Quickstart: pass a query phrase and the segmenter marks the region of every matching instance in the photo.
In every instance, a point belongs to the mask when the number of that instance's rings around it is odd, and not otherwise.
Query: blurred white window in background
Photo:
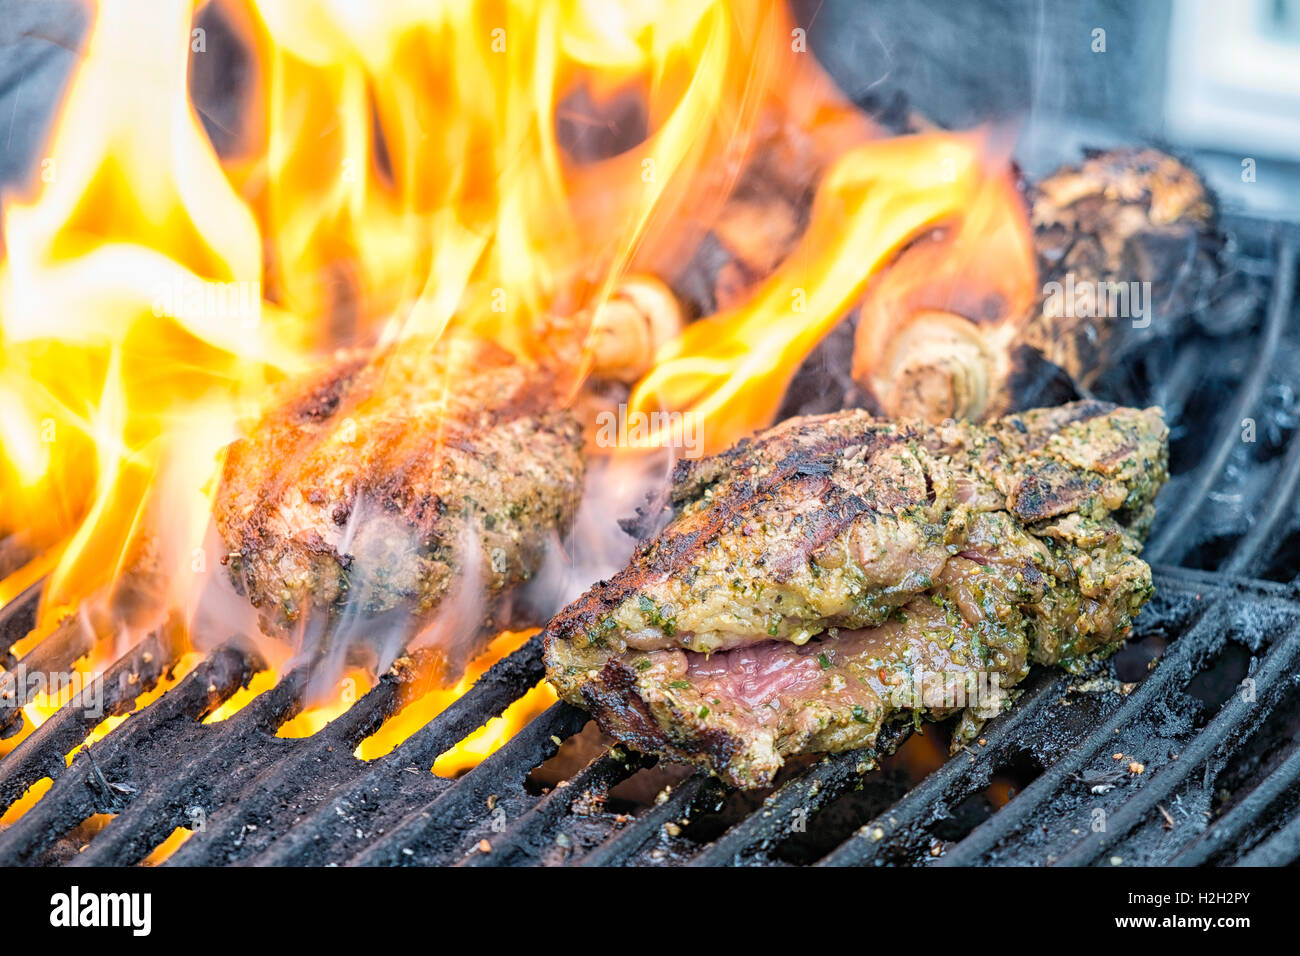
[[[1300,0],[1173,0],[1166,93],[1167,135],[1175,142],[1249,156],[1300,159]]]

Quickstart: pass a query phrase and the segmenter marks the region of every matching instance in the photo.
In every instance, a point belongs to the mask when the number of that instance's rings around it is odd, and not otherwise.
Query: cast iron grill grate
[[[221,647],[156,701],[65,762],[99,720],[80,698],[66,705],[0,761],[0,809],[50,777],[45,795],[0,833],[0,860],[13,863],[138,864],[179,826],[194,832],[167,862],[190,864],[939,864],[1284,864],[1300,858],[1300,673],[1300,510],[1296,488],[1300,478],[1300,330],[1295,307],[1297,229],[1241,219],[1229,225],[1239,244],[1235,266],[1268,295],[1228,333],[1191,332],[1169,350],[1151,350],[1107,381],[1105,398],[1163,404],[1173,425],[1174,472],[1146,554],[1157,566],[1155,596],[1140,616],[1128,649],[1100,673],[1081,678],[1042,668],[1031,675],[1016,708],[989,724],[982,739],[909,787],[873,768],[912,737],[911,727],[890,728],[874,751],[839,754],[793,767],[774,791],[756,798],[729,793],[703,774],[673,774],[621,749],[601,749],[582,768],[543,788],[529,778],[589,723],[584,713],[563,703],[551,707],[478,767],[455,781],[428,772],[437,757],[523,695],[544,676],[536,638],[489,670],[466,695],[384,757],[366,763],[352,756],[356,746],[402,706],[408,675],[395,670],[323,730],[305,739],[279,739],[274,731],[303,707],[307,670],[292,671],[228,720],[204,724],[201,719],[245,684],[259,664],[234,647]],[[156,684],[169,663],[160,638],[133,647],[105,676],[107,712],[128,713],[138,695]],[[63,670],[85,652],[74,630],[57,631],[21,659],[30,670]],[[35,587],[0,611],[0,646],[10,648],[29,630],[39,590]],[[642,774],[658,774],[659,795],[635,807],[618,793]],[[23,689],[5,676],[3,730],[13,731]],[[5,652],[7,672],[20,662]]]

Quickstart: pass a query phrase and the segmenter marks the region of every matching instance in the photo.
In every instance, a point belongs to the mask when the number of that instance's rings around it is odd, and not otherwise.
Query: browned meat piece
[[[1158,413],[1091,402],[1023,413],[982,426],[952,424],[933,428],[882,423],[861,412],[793,419],[714,458],[682,466],[674,484],[675,519],[659,536],[641,546],[631,565],[553,618],[546,631],[547,674],[565,699],[591,710],[604,730],[640,748],[699,764],[741,786],[765,785],[789,754],[870,746],[884,721],[905,711],[939,717],[961,707],[901,706],[890,690],[900,675],[941,677],[940,684],[982,682],[988,693],[967,711],[966,735],[1000,707],[1031,661],[1073,664],[1122,640],[1150,591],[1150,569],[1136,556],[1166,470],[1165,430]]]
[[[996,715],[1012,698],[1008,690],[1028,671],[1028,643],[1004,577],[985,574],[979,562],[955,557],[945,568],[930,597],[918,597],[899,608],[881,627],[830,632],[803,645],[770,640],[707,655],[672,649],[625,653],[611,658],[582,687],[582,704],[595,712],[602,727],[638,750],[701,765],[741,788],[768,784],[789,754],[839,751],[870,746],[884,722],[901,712],[923,713],[936,720],[968,707],[963,739],[973,736],[980,720]],[[957,595],[971,596],[971,587],[978,588],[981,600],[965,606]],[[984,602],[992,602],[992,615],[985,611]]]
[[[981,314],[968,306],[922,307],[902,315],[889,295],[877,303],[869,292],[855,325],[852,379],[863,392],[852,401],[868,403],[893,418],[919,418],[936,423],[950,417],[983,420],[1025,405],[1025,398],[1042,398],[1039,390],[1057,374],[1086,389],[1126,354],[1186,326],[1182,320],[1204,306],[1222,271],[1217,258],[1223,240],[1215,226],[1214,198],[1196,172],[1168,154],[1149,148],[1125,148],[1091,154],[1080,164],[1061,168],[1029,188],[1031,230],[1040,296],[1020,314],[1010,315],[995,307]],[[928,247],[921,243],[901,255],[897,269]],[[826,376],[823,362],[804,367],[803,376]],[[843,366],[840,354],[829,357],[832,369]],[[796,395],[808,392],[807,383],[796,380]]]
[[[499,629],[497,600],[536,571],[547,544],[568,525],[580,494],[584,468],[577,420],[560,408],[546,378],[483,346],[461,355],[457,348],[414,340],[378,356],[344,353],[325,371],[291,386],[248,437],[230,446],[215,506],[216,525],[229,547],[228,567],[236,584],[260,610],[264,629],[282,635],[309,616],[330,627],[343,615],[364,623],[392,611],[392,624],[409,635],[430,621],[449,596],[464,595],[457,614],[483,613],[482,630]]]
[[[1198,174],[1172,156],[1150,148],[1127,148],[1095,153],[1078,166],[1063,167],[1036,184],[1032,192],[1031,222],[1045,299],[1027,318],[1021,338],[1066,371],[1076,383],[1088,388],[1128,349],[1180,327],[1175,320],[1193,311],[1204,299],[1221,272],[1214,258],[1222,241],[1215,228],[1215,200]],[[1151,325],[1155,310],[1160,320]]]

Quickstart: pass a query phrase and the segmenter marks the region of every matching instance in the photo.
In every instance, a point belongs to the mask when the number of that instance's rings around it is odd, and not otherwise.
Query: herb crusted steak
[[[456,587],[471,589],[464,602],[484,611],[481,630],[500,629],[493,617],[496,599],[534,573],[551,538],[568,524],[581,491],[583,472],[580,429],[575,417],[560,407],[545,376],[525,368],[499,349],[478,345],[458,354],[458,346],[415,339],[381,354],[345,353],[316,376],[292,384],[250,435],[229,447],[214,510],[217,526],[230,550],[225,561],[235,583],[261,612],[262,627],[270,634],[285,634],[310,614],[331,626],[343,615],[364,622],[392,610],[408,635],[430,620]]]
[[[983,426],[959,423],[933,427],[886,424],[858,411],[790,420],[714,458],[682,464],[673,479],[674,520],[657,536],[641,545],[629,566],[553,618],[544,637],[548,676],[563,698],[590,710],[605,731],[641,750],[704,766],[737,786],[766,786],[789,754],[870,747],[884,723],[910,712],[914,719],[964,712],[956,744],[1004,706],[1031,662],[1075,664],[1122,641],[1151,588],[1150,568],[1136,556],[1153,514],[1153,499],[1166,477],[1166,431],[1158,412],[1084,402],[1009,416]]]

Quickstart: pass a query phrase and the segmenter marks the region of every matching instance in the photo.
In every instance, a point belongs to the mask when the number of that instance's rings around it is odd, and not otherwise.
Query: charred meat
[[[589,709],[607,732],[645,751],[701,765],[739,786],[767,785],[788,754],[870,747],[884,722],[904,715],[940,717],[964,710],[960,738],[1003,707],[1032,662],[1074,664],[1123,640],[1152,587],[1149,567],[1137,556],[1166,473],[1166,430],[1158,413],[1087,402],[1009,416],[983,426],[955,422],[935,427],[887,424],[859,411],[790,420],[714,458],[684,463],[674,477],[672,520],[661,533],[641,545],[629,566],[553,618],[545,637],[549,678],[566,700]]]
[[[1017,315],[1005,314],[994,299],[984,312],[971,303],[906,310],[906,322],[899,322],[888,294],[877,304],[869,292],[850,333],[854,338],[851,389],[845,386],[841,372],[844,343],[824,342],[820,362],[805,363],[792,393],[825,392],[826,363],[832,368],[831,408],[860,403],[883,411],[887,417],[939,422],[950,417],[984,420],[1092,387],[1124,354],[1186,327],[1192,316],[1199,318],[1225,277],[1218,257],[1224,241],[1215,224],[1215,200],[1198,173],[1172,156],[1148,147],[1089,153],[1083,163],[1064,167],[1027,188],[1033,249],[1042,295]]]
[[[497,601],[534,572],[549,541],[568,524],[580,493],[583,471],[580,428],[574,417],[560,407],[545,377],[518,364],[502,351],[483,346],[457,356],[455,348],[415,341],[379,355],[348,353],[311,379],[293,384],[248,437],[230,446],[215,507],[216,524],[228,547],[227,566],[236,584],[260,610],[263,627],[271,634],[286,634],[308,616],[333,625],[341,616],[364,623],[392,611],[397,625],[412,633],[430,620],[455,588],[469,589],[465,603],[483,616],[481,630],[499,628]]]
[[[1031,193],[1031,221],[1043,289],[1052,290],[1027,318],[1022,339],[1061,368],[1078,384],[1089,388],[1127,350],[1180,327],[1178,321],[1203,306],[1222,270],[1216,258],[1223,241],[1217,229],[1214,198],[1196,171],[1169,155],[1146,147],[1091,153],[1081,165],[1064,167],[1037,183]],[[1151,322],[1152,310],[1159,312],[1159,321]],[[1145,285],[1145,300],[1135,300]]]

